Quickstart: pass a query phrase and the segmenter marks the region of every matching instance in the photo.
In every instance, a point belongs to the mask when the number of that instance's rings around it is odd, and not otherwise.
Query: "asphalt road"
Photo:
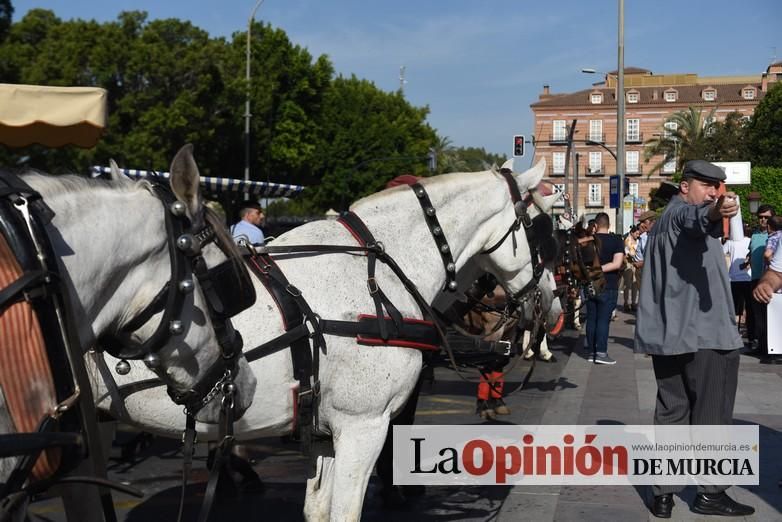
[[[176,519],[180,492],[182,459],[179,441],[157,438],[147,439],[131,458],[122,458],[123,449],[139,434],[121,426],[111,454],[109,473],[111,478],[142,490],[145,494],[143,500],[115,493],[114,500],[119,519],[128,522],[168,522]],[[266,439],[247,446],[253,467],[263,482],[262,488],[252,487],[231,495],[217,506],[212,520],[239,520],[290,521],[302,520],[305,478],[309,461],[299,452],[297,443],[278,439]],[[483,521],[496,519],[503,502],[510,491],[510,487],[428,487],[425,495],[414,499],[404,509],[385,510],[378,495],[379,481],[373,474],[364,504],[363,519],[376,521],[443,521],[460,520]],[[483,421],[475,414],[476,370],[466,370],[463,379],[452,370],[437,367],[434,382],[424,384],[416,415],[416,424],[475,425]],[[543,415],[550,392],[569,384],[559,379],[578,333],[567,330],[563,337],[549,344],[558,361],[553,363],[537,362],[527,387],[505,399],[512,412],[492,422],[516,424],[538,424]],[[196,520],[207,478],[205,445],[198,445],[192,473],[187,487],[184,520]],[[30,506],[30,518],[33,522],[66,521],[61,501],[55,498],[41,498]],[[516,389],[531,366],[530,362],[521,360],[507,377],[506,393]]]

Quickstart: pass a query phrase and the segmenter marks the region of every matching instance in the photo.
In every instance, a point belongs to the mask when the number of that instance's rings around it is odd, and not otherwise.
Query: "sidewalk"
[[[568,384],[556,387],[550,394],[539,424],[590,424],[597,423],[652,424],[655,403],[656,387],[650,358],[632,353],[632,347],[635,317],[617,310],[616,320],[611,323],[608,354],[618,361],[614,366],[596,365],[587,361],[580,349],[583,344],[583,336],[577,340],[560,376],[560,382]],[[782,519],[782,488],[777,487],[782,475],[782,407],[778,404],[782,393],[782,367],[762,365],[757,358],[742,355],[734,415],[735,423],[751,423],[760,425],[761,457],[761,482],[759,486],[730,488],[729,494],[738,501],[755,507],[756,513],[745,520],[762,521]],[[497,518],[502,521],[519,520],[555,520],[559,521],[656,520],[644,505],[644,495],[650,495],[648,488],[570,486],[561,488],[541,487],[513,487],[504,502]],[[696,515],[688,510],[695,497],[695,488],[687,488],[681,496],[675,496],[673,520],[719,520],[725,517]]]

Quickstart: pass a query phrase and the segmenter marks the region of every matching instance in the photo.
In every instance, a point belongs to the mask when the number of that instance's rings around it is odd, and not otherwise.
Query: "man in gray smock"
[[[670,201],[651,232],[645,254],[635,335],[635,352],[651,354],[658,388],[655,415],[655,425],[731,425],[738,378],[739,350],[743,345],[736,324],[728,274],[720,240],[723,230],[723,218],[737,215],[738,207],[733,192],[718,199],[717,191],[726,174],[718,167],[701,159],[685,163],[678,194]],[[754,508],[736,502],[725,493],[727,486],[700,486],[691,511],[707,515],[744,516],[754,513]],[[670,518],[673,506],[673,493],[680,491],[678,486],[653,486],[654,498],[652,513],[659,518]]]

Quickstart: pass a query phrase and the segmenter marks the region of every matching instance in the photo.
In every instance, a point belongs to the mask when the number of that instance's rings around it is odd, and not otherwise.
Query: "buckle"
[[[288,284],[285,288],[286,291],[292,296],[298,298],[296,297],[301,297],[302,294],[300,290],[291,284]]]
[[[509,356],[511,355],[511,351],[512,343],[509,341],[505,340],[496,341],[498,345],[504,345],[505,347],[505,351],[501,354],[504,356]]]
[[[373,276],[374,277],[369,277],[367,280],[367,286],[370,294],[373,295],[377,293],[378,293],[379,289],[379,285],[378,285],[375,277]]]

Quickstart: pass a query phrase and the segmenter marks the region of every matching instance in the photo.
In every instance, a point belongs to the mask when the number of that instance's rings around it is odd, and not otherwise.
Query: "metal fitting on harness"
[[[367,286],[370,294],[373,295],[377,293],[378,293],[379,289],[379,285],[378,285],[375,277],[369,277],[367,280]]]

